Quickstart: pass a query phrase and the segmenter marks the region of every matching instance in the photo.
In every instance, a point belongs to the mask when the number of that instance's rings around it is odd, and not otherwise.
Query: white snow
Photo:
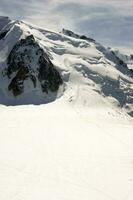
[[[22,22],[16,22],[11,29],[5,39],[0,41],[0,71],[6,66],[5,59],[18,39],[23,38],[29,34],[33,34],[42,47],[47,51],[53,63],[61,73],[64,83],[63,87],[59,89],[56,100],[49,103],[36,106],[34,105],[8,106],[0,105],[0,200],[45,200],[127,200],[133,200],[133,120],[126,112],[126,107],[121,107],[120,104],[123,99],[119,94],[113,94],[113,86],[117,86],[118,80],[123,81],[123,90],[130,91],[133,84],[132,78],[118,70],[113,62],[106,57],[104,53],[96,47],[100,44],[85,41],[67,36],[61,34],[39,29],[28,25]],[[24,94],[16,99],[7,91],[7,79],[0,77],[0,100],[9,104],[13,104],[44,103],[46,97],[41,94],[38,89],[33,90],[28,79],[25,83],[26,90]],[[107,80],[112,82],[112,90],[104,91],[103,88],[108,90]],[[125,106],[129,106],[132,110],[132,104],[127,103],[125,99]],[[109,91],[110,95],[104,95]],[[46,98],[52,98],[52,94]],[[104,49],[101,45],[99,48]]]
[[[0,189],[0,196],[2,200],[6,200],[11,199],[15,200],[22,199],[28,200],[45,199],[65,199],[104,200],[132,200],[133,196],[132,190],[133,180],[133,122],[126,117],[121,115],[113,110],[103,107],[97,106],[86,109],[82,104],[82,108],[75,105],[69,105],[61,100],[52,103],[40,106],[36,106],[0,107],[0,119],[1,123],[0,130]]]

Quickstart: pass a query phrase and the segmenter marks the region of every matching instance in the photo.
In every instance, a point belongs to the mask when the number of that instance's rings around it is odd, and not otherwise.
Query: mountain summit
[[[113,107],[127,112],[128,114],[133,115],[133,70],[131,69],[132,65],[132,56],[123,55],[118,51],[105,47],[98,43],[93,39],[83,35],[79,35],[69,30],[64,30],[60,33],[54,32],[42,29],[22,21],[12,21],[6,17],[0,17],[0,103],[7,105],[32,104],[38,104],[47,103],[59,99],[74,104],[90,107],[97,105],[99,106],[104,105]]]

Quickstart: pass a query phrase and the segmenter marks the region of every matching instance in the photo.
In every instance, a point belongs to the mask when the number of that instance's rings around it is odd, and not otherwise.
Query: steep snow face
[[[132,115],[133,107],[133,71],[128,66],[124,59],[123,59],[114,51],[101,45],[94,40],[85,36],[79,36],[79,35],[64,29],[62,33],[58,33],[45,30],[32,26],[24,22],[17,21],[8,24],[4,29],[9,31],[0,41],[0,67],[1,73],[0,80],[1,84],[0,101],[2,103],[10,104],[45,103],[53,100],[61,96],[62,101],[67,101],[71,104],[80,106],[91,107],[95,105],[101,106],[106,105],[125,111]],[[50,60],[60,74],[63,82],[62,86],[53,98],[53,93],[44,94],[40,93],[39,84],[35,89],[31,88],[31,83],[33,85],[29,79],[25,79],[24,88],[26,88],[25,92],[15,98],[10,92],[8,86],[10,82],[9,78],[3,75],[7,66],[7,59],[15,44],[21,39],[25,39],[29,35],[33,35],[36,41],[39,45],[47,54]],[[36,64],[37,55],[34,55],[31,61],[31,67],[33,71]]]

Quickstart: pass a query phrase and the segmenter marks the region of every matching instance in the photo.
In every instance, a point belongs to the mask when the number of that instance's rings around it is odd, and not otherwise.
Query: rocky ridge
[[[6,73],[8,77],[11,81],[8,87],[9,91],[12,91],[15,97],[16,96],[22,94],[24,90],[24,81],[29,78],[31,82],[32,81],[34,89],[37,85],[37,81],[41,86],[42,92],[48,93],[49,91],[56,92],[61,84],[63,83],[62,79],[59,73],[55,68],[49,58],[47,54],[39,45],[35,40],[34,36],[33,35],[29,35],[24,39],[19,40],[17,43],[13,48],[8,57],[7,62],[7,73]]]

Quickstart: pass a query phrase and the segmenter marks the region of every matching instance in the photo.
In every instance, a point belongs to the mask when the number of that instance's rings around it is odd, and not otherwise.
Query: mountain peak
[[[35,103],[33,104],[47,103],[55,100],[62,96],[65,102],[76,104],[85,105],[92,107],[94,104],[102,105],[106,104],[114,107],[114,109],[120,109],[132,115],[133,107],[133,70],[129,68],[128,64],[132,65],[132,59],[128,56],[123,55],[119,51],[115,51],[110,48],[107,48],[98,43],[93,39],[86,36],[77,34],[69,30],[63,29],[62,33],[53,32],[36,27],[20,21],[12,21],[4,27],[0,33],[0,102],[7,105],[28,104]]]

